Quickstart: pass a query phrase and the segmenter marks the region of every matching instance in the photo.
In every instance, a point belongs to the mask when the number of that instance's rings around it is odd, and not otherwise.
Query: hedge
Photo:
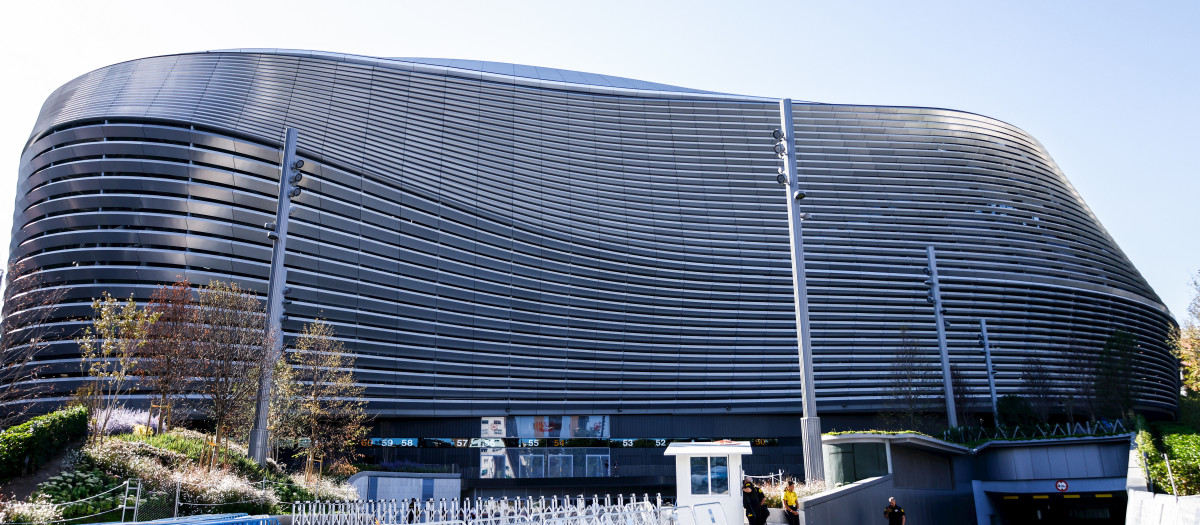
[[[85,435],[87,430],[87,410],[81,406],[76,406],[34,418],[20,425],[12,427],[0,432],[0,480],[20,476],[27,471],[33,471],[46,463],[67,444]]]

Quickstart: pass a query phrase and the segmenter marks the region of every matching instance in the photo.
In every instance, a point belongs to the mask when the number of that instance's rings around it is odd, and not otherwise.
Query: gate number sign
[[[1060,492],[1064,492],[1068,490],[1068,483],[1064,480],[1058,480],[1055,485],[1056,489]]]

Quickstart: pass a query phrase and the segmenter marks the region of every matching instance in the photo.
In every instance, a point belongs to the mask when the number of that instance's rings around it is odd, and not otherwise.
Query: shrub
[[[50,523],[63,520],[63,516],[60,507],[51,504],[43,497],[30,502],[8,502],[0,506],[0,523]]]
[[[315,477],[312,482],[305,482],[303,473],[297,473],[290,476],[294,483],[303,487],[312,493],[314,500],[326,501],[329,500],[356,500],[360,498],[355,487],[344,483],[339,483],[328,478],[320,477]]]
[[[93,426],[98,425],[97,421],[103,420],[105,422],[104,435],[113,435],[130,434],[135,432],[139,426],[145,426],[147,421],[148,411],[144,411],[134,410],[123,407],[112,408],[107,418],[101,417],[93,417]],[[150,417],[150,428],[157,426],[157,417]]]
[[[1190,427],[1181,425],[1163,425],[1159,427],[1162,437],[1163,448],[1170,460],[1170,474],[1174,479],[1176,496],[1195,495],[1200,494],[1200,434],[1195,433]],[[1170,481],[1164,477],[1162,481],[1165,489],[1170,492]]]
[[[244,512],[254,514],[268,513],[276,509],[279,501],[274,490],[257,488],[233,471],[218,469],[210,471],[202,468],[185,454],[139,441],[122,439],[112,439],[85,447],[83,451],[93,465],[122,478],[140,479],[146,489],[172,491],[179,485],[181,500],[185,502],[188,511],[211,511],[210,505],[222,505],[220,512]]]
[[[27,422],[7,429],[0,433],[0,480],[19,476],[27,470],[31,471],[42,466],[68,443],[85,435],[87,428],[87,418],[86,409],[81,406],[75,406],[34,418]]]
[[[266,467],[261,466],[247,457],[245,448],[232,443],[227,458],[228,467],[234,474],[250,480],[265,480],[277,499],[284,502],[299,501],[309,501],[320,498],[307,487],[288,476],[274,461],[268,460]],[[199,463],[206,452],[211,453],[211,448],[208,447],[209,437],[201,433],[189,430],[174,429],[169,432],[157,435],[147,436],[124,435],[117,438],[121,440],[142,443],[177,453],[194,463]],[[325,491],[333,494],[338,491]]]
[[[72,519],[96,514],[118,509],[125,492],[121,490],[113,490],[123,485],[122,480],[98,469],[85,459],[73,471],[67,471],[40,484],[33,495],[36,500],[57,504],[79,502],[60,506],[59,510],[62,518]],[[109,492],[104,497],[92,498],[92,497]],[[106,516],[104,520],[111,520],[113,516]]]
[[[772,479],[766,481],[761,484],[760,489],[766,498],[765,505],[770,508],[783,508],[782,497],[788,481],[794,481],[796,484],[794,488],[798,498],[802,498],[825,492],[826,488],[824,481],[818,481],[811,483],[807,483],[789,478],[779,482]]]

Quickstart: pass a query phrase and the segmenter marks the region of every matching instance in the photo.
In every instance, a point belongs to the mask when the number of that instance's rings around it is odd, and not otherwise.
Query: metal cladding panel
[[[283,128],[298,127],[306,177],[292,222],[287,267],[296,296],[284,329],[294,335],[312,317],[328,318],[353,352],[373,411],[383,416],[597,413],[656,414],[797,413],[800,406],[786,213],[768,132],[779,124],[774,101],[629,83],[639,89],[532,79],[384,59],[295,52],[229,51],[146,58],[103,68],[73,80],[49,96],[22,157],[11,252],[13,262],[28,261],[48,281],[72,290],[57,322],[76,329],[89,299],[107,290],[144,299],[180,274],[197,283],[226,278],[265,292],[270,246],[261,225],[272,218]],[[822,412],[864,412],[885,409],[888,371],[905,331],[920,343],[931,371],[938,368],[934,323],[922,281],[926,245],[937,246],[952,362],[962,366],[976,392],[987,392],[982,355],[975,345],[977,318],[990,322],[1000,395],[1019,392],[1021,368],[1032,358],[1041,359],[1059,379],[1073,375],[1064,350],[1081,346],[1095,353],[1118,327],[1136,335],[1142,349],[1134,370],[1139,409],[1173,411],[1178,390],[1175,363],[1164,343],[1172,323],[1168,311],[1100,225],[1037,141],[1011,125],[979,115],[939,109],[795,103],[794,114],[806,212],[805,240],[818,404]],[[74,341],[52,343],[47,355],[72,356]]]

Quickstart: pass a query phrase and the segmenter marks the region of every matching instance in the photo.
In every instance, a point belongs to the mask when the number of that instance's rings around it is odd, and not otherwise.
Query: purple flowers
[[[116,435],[133,433],[136,425],[147,426],[147,411],[130,409],[123,407],[113,408],[108,414],[102,413],[93,417],[92,425],[95,429],[99,424],[104,424],[103,435]],[[149,418],[149,427],[157,427],[157,416]]]

